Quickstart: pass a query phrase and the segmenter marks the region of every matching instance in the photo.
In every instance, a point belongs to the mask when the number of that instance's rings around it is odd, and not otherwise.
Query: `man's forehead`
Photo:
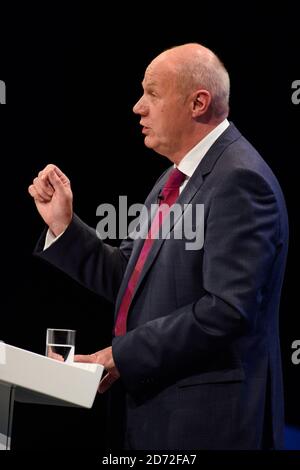
[[[144,78],[142,84],[144,86],[160,86],[167,79],[171,79],[171,75],[170,70],[169,68],[164,65],[166,64],[152,62],[147,68],[145,72]]]
[[[160,83],[159,80],[155,79],[151,77],[149,77],[145,75],[143,80],[142,82],[142,86],[148,86],[155,87],[159,86]]]
[[[152,65],[152,62],[147,68],[144,75],[143,82],[145,84],[149,84],[150,82],[153,84],[157,84],[159,80],[159,72],[157,72],[155,66]]]

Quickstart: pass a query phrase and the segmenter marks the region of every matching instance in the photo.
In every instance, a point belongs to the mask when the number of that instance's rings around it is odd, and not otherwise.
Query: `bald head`
[[[133,108],[133,112],[141,116],[142,132],[145,136],[144,142],[146,146],[167,157],[177,165],[189,151],[227,117],[228,113],[229,83],[228,75],[223,65],[212,51],[198,44],[186,44],[165,51],[155,58],[146,69],[142,84],[143,94]]]
[[[198,88],[203,88],[209,92],[211,96],[211,111],[214,117],[221,120],[228,116],[229,108],[229,104],[230,82],[228,73],[224,66],[217,56],[209,49],[199,44],[194,43],[190,43],[171,48],[162,53],[154,59],[150,66],[162,62],[169,70],[173,75],[184,97]]]

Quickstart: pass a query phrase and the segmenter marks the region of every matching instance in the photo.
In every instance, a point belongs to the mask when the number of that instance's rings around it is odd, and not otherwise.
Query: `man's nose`
[[[147,107],[143,100],[143,98],[142,96],[134,106],[133,108],[133,112],[136,114],[144,115],[147,114]]]

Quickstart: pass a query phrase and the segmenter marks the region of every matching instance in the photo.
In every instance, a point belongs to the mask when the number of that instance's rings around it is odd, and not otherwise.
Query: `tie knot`
[[[170,175],[164,187],[164,189],[178,189],[185,179],[186,177],[187,176],[178,169],[179,168],[174,168],[170,174]]]

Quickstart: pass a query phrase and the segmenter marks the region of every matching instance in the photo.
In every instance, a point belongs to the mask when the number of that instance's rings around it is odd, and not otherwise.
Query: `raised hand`
[[[29,194],[33,197],[38,211],[43,219],[55,236],[57,236],[66,229],[66,228],[71,222],[73,214],[73,196],[69,179],[67,177],[58,167],[52,164],[49,164],[41,171],[28,188]]]

